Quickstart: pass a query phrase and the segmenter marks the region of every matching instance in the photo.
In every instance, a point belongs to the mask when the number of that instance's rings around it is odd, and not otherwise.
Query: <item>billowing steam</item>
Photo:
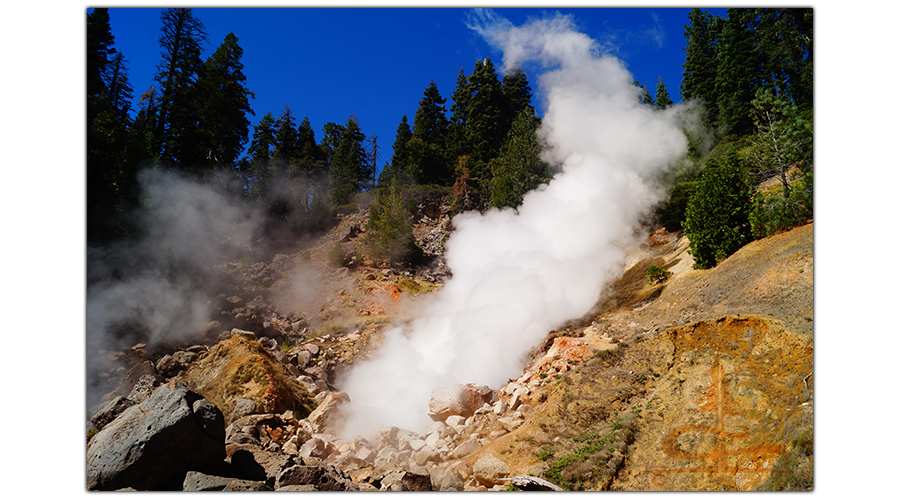
[[[687,140],[681,131],[678,107],[661,112],[639,104],[639,90],[632,84],[633,78],[618,59],[601,53],[597,43],[573,29],[570,18],[557,15],[517,27],[482,10],[469,26],[504,52],[504,68],[531,60],[546,68],[538,83],[546,100],[541,134],[548,145],[544,159],[562,168],[552,182],[526,195],[518,211],[509,209],[459,215],[452,221],[456,229],[448,242],[446,258],[454,276],[408,327],[389,330],[378,358],[358,365],[339,385],[353,400],[353,412],[344,434],[369,434],[374,423],[419,430],[430,423],[426,406],[432,389],[456,383],[483,383],[498,387],[522,371],[525,353],[553,329],[592,310],[603,288],[622,273],[626,246],[634,242],[639,221],[660,197],[653,180],[687,152]]]
[[[225,260],[250,255],[253,241],[257,238],[262,218],[258,212],[242,207],[218,188],[157,169],[148,169],[139,175],[143,209],[136,214],[143,237],[127,245],[88,249],[88,284],[86,306],[88,408],[95,404],[105,389],[99,373],[118,368],[101,353],[108,351],[123,351],[139,341],[151,347],[182,342],[200,334],[214,315],[211,301],[215,296],[218,276],[212,269]]]

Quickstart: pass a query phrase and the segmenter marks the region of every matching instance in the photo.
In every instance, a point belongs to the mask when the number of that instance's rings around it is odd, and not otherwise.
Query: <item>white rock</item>
[[[481,448],[481,444],[477,438],[470,438],[459,445],[451,452],[451,456],[456,457],[464,456],[468,455],[477,451]]]

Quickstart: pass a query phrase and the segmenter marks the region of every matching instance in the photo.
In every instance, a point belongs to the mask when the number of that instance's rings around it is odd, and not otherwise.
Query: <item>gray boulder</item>
[[[359,485],[351,480],[347,474],[332,466],[324,465],[297,465],[284,469],[278,476],[275,483],[275,489],[280,490],[289,485],[313,485],[320,491],[359,491]]]
[[[126,410],[135,404],[135,402],[123,396],[118,396],[105,405],[104,407],[91,418],[91,423],[96,429],[100,430],[113,421]]]
[[[225,458],[225,435],[224,416],[216,406],[180,382],[172,381],[161,386],[144,402],[129,408],[92,438],[87,451],[87,486],[89,490],[112,490],[129,487],[139,490],[151,490],[165,488],[183,482],[184,475],[189,471],[220,465]]]
[[[390,471],[380,481],[381,487],[381,491],[433,491],[431,476],[417,474],[407,471]]]
[[[186,475],[181,491],[271,491],[271,488],[266,485],[265,482],[209,475],[194,471],[189,471]]]

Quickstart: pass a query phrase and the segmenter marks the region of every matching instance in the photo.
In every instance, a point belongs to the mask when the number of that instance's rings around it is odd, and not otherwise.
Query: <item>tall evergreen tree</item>
[[[752,127],[751,104],[753,93],[754,77],[760,73],[757,60],[745,23],[734,9],[729,9],[729,17],[724,20],[716,50],[716,75],[714,88],[718,110],[717,124],[723,135],[734,134],[744,134],[750,132]]]
[[[539,123],[539,119],[530,106],[518,114],[512,125],[498,157],[490,162],[492,173],[491,207],[517,207],[521,204],[524,194],[549,181],[551,177],[550,166],[540,158],[541,147],[536,133]]]
[[[706,107],[704,118],[705,123],[710,126],[714,126],[718,116],[716,105],[717,100],[715,90],[717,65],[716,60],[716,47],[721,26],[721,19],[709,13],[698,8],[694,8],[688,15],[691,24],[685,26],[685,31],[684,35],[687,42],[685,62],[683,64],[683,77],[680,90],[683,100],[701,100]]]
[[[109,104],[121,119],[128,121],[128,114],[131,107],[131,101],[133,94],[133,89],[128,80],[128,69],[125,64],[127,62],[121,52],[117,52],[107,66],[104,76]]]
[[[365,135],[361,130],[357,117],[352,115],[344,127],[338,143],[333,152],[332,160],[329,167],[329,174],[332,185],[331,194],[332,200],[335,206],[345,205],[351,202],[355,194],[368,188],[372,175],[371,168],[364,147]]]
[[[666,109],[674,104],[669,95],[666,87],[661,76],[658,79],[656,90],[656,102],[655,104],[656,108],[661,110]]]
[[[171,8],[163,11],[161,18],[162,24],[159,41],[162,52],[162,60],[158,67],[155,81],[159,83],[161,94],[157,132],[159,147],[158,156],[167,163],[180,167],[186,171],[194,170],[205,162],[207,151],[203,151],[198,131],[201,113],[196,94],[195,82],[202,67],[201,45],[207,41],[204,25],[193,13],[191,8]]]
[[[299,134],[296,126],[294,117],[290,110],[290,106],[286,105],[284,111],[275,124],[275,144],[272,157],[272,160],[282,167],[290,169],[293,159],[297,156],[299,148]]]
[[[424,92],[423,97],[420,101],[414,120],[411,137],[407,145],[409,152],[409,163],[414,180],[419,184],[431,184],[448,185],[451,180],[450,166],[447,156],[446,146],[448,137],[448,121],[446,117],[445,100],[440,94],[436,85],[432,80]]]
[[[254,128],[252,141],[247,151],[247,160],[242,168],[243,176],[248,187],[248,195],[255,198],[259,197],[268,190],[270,181],[273,173],[270,169],[270,161],[276,144],[275,127],[276,121],[272,113],[268,111]]]
[[[309,176],[314,176],[324,172],[326,170],[320,149],[315,139],[315,133],[307,116],[304,118],[297,128],[297,149],[295,155],[295,161],[299,173]]]
[[[389,164],[382,171],[379,177],[378,186],[388,186],[395,178],[400,185],[412,184],[413,180],[410,170],[410,161],[409,142],[412,137],[412,132],[407,120],[407,116],[403,115],[397,129],[393,146],[393,155]]]
[[[144,157],[149,158],[157,157],[158,152],[158,145],[156,133],[158,127],[160,99],[160,93],[155,85],[151,85],[139,98],[139,108],[134,125],[138,141]]]
[[[213,55],[208,58],[204,65],[202,73],[197,82],[198,94],[201,107],[201,121],[199,125],[207,152],[206,160],[208,167],[222,166],[233,168],[248,139],[250,123],[246,114],[255,115],[249,104],[249,99],[255,96],[245,86],[246,78],[243,73],[242,50],[238,43],[238,39],[233,33],[229,33]]]
[[[452,95],[452,99],[453,103],[450,108],[451,117],[448,120],[449,133],[448,134],[448,155],[452,160],[459,157],[470,153],[466,141],[466,133],[468,126],[468,106],[470,95],[468,78],[465,74],[464,70],[461,68],[457,78],[456,86]]]
[[[754,9],[729,9],[729,17],[739,18],[745,25],[752,40],[754,56],[759,60],[758,73],[754,82],[755,87],[765,86],[773,89],[777,97],[785,97],[793,101],[803,110],[812,108],[812,54],[813,48],[812,25],[812,9],[774,8],[756,8]]]
[[[87,121],[89,125],[101,111],[107,108],[108,99],[106,81],[104,77],[111,59],[116,53],[114,46],[114,37],[111,31],[108,8],[96,8],[91,12],[87,14],[87,28],[86,32],[87,38],[86,65],[87,75]]]
[[[504,130],[509,131],[513,122],[520,113],[531,107],[532,92],[525,73],[520,66],[516,66],[504,75],[501,81],[501,92],[503,96],[503,107],[502,111],[503,119],[503,126]]]
[[[497,155],[507,132],[502,126],[503,121],[502,112],[503,101],[500,82],[490,57],[476,62],[474,71],[469,78],[469,90],[467,112],[466,142],[471,151],[470,158],[476,175],[487,173],[485,169],[488,161]]]
[[[125,214],[128,209],[136,203],[136,179],[137,151],[127,111],[131,93],[123,57],[115,49],[107,9],[97,8],[87,14],[86,64],[87,74],[87,118],[86,179],[87,201],[87,240],[92,243],[101,243],[128,235],[130,231]]]

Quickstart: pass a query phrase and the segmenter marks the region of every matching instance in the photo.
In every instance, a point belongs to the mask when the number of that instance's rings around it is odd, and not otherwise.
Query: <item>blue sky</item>
[[[474,10],[470,8],[194,8],[194,14],[204,23],[208,38],[202,58],[210,56],[231,31],[240,39],[247,88],[257,94],[250,104],[256,115],[249,118],[253,126],[269,111],[277,118],[288,104],[297,122],[308,116],[319,142],[325,122],[345,124],[351,115],[356,115],[366,136],[377,135],[379,150],[378,169],[389,161],[397,127],[404,113],[411,124],[423,92],[433,78],[449,109],[460,69],[470,76],[476,61],[490,56],[499,72],[503,54],[466,26]],[[579,29],[625,62],[635,78],[655,93],[657,79],[662,76],[672,100],[679,102],[688,8],[496,8],[493,12],[517,25],[558,12],[572,17]],[[124,54],[135,96],[134,111],[138,109],[137,98],[151,86],[161,55],[159,40],[161,8],[109,8],[110,22],[116,49]],[[525,66],[539,114],[543,112],[537,82],[541,68]],[[708,9],[716,15],[725,16],[725,8]]]

